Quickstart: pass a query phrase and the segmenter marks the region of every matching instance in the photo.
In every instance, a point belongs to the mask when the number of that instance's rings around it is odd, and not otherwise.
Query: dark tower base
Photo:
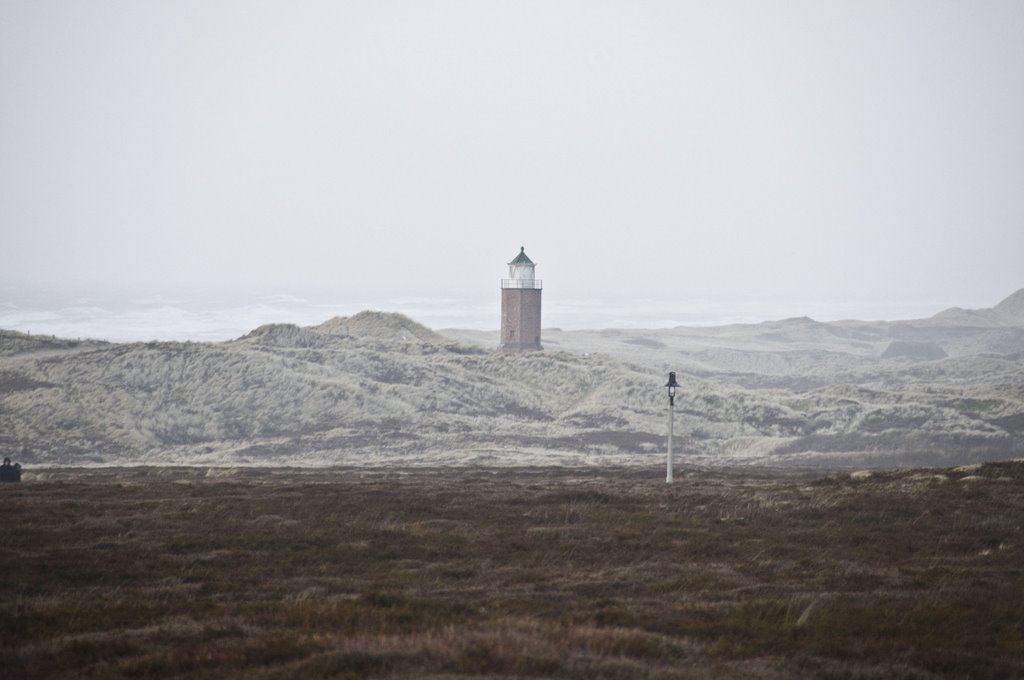
[[[507,351],[533,351],[542,350],[541,341],[541,288],[507,288],[503,287],[501,307],[502,314],[501,331],[501,349]]]

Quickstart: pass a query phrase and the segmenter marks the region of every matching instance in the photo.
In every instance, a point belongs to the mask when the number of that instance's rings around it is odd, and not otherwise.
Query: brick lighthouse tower
[[[520,253],[509,263],[509,278],[501,280],[501,349],[507,351],[518,351],[541,350],[541,303],[542,281],[534,277],[535,265],[525,253],[525,249],[521,247]]]

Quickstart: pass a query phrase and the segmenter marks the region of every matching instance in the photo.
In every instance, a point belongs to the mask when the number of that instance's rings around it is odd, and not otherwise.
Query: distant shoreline
[[[235,339],[266,323],[287,323],[303,326],[317,325],[335,316],[350,316],[366,309],[400,313],[430,328],[486,332],[497,332],[499,323],[499,301],[444,298],[402,298],[324,302],[283,295],[254,298],[247,303],[212,304],[194,300],[153,299],[123,302],[88,299],[54,299],[6,300],[0,303],[0,329],[61,338],[102,340],[113,342],[180,341],[219,342]],[[543,323],[545,329],[578,330],[614,329],[653,330],[682,326],[709,327],[741,323],[758,323],[808,315],[818,321],[908,319],[928,317],[949,306],[930,302],[904,303],[845,303],[830,305],[819,302],[766,302],[757,300],[712,302],[696,300],[568,300],[546,299]]]

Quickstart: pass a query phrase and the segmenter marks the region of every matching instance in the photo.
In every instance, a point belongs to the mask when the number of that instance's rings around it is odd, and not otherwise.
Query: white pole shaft
[[[674,406],[670,402],[669,417],[669,426],[667,460],[667,466],[666,483],[670,483],[673,482],[673,458],[672,445],[674,425]]]

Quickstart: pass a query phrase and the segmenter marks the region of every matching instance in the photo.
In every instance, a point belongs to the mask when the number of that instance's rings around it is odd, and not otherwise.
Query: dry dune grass
[[[1024,463],[1001,463],[953,469],[828,476],[760,471],[691,470],[674,485],[665,485],[654,471],[585,469],[335,470],[214,470],[192,468],[54,469],[0,489],[4,520],[0,566],[8,585],[0,592],[0,674],[4,677],[238,677],[293,678],[434,677],[680,678],[685,677],[1021,677],[1024,673],[1024,573],[1021,569]]]
[[[0,449],[17,460],[34,465],[173,463],[200,465],[367,465],[414,461],[430,467],[455,452],[494,449],[603,457],[602,464],[640,463],[664,446],[666,405],[661,387],[667,370],[678,370],[684,386],[676,400],[678,444],[690,460],[719,465],[758,463],[829,468],[910,465],[945,465],[1012,458],[1024,450],[1024,327],[969,328],[906,324],[822,324],[806,319],[717,328],[551,332],[549,351],[519,354],[493,351],[497,342],[456,331],[439,334],[399,314],[364,312],[311,327],[272,323],[228,343],[80,343],[0,331],[0,410],[5,414]],[[882,358],[886,348],[897,342],[933,343],[948,355],[945,359]]]

